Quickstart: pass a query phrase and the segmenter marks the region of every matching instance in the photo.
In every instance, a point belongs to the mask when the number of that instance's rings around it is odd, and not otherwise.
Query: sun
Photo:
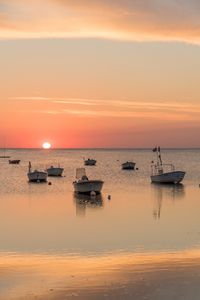
[[[42,144],[42,148],[45,149],[50,149],[51,148],[51,144],[49,142],[45,142]]]

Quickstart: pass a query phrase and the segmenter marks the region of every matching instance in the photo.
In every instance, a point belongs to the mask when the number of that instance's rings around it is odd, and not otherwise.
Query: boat
[[[122,169],[125,170],[134,170],[135,168],[135,163],[133,162],[128,161],[122,164]]]
[[[89,159],[84,159],[84,164],[87,166],[95,166],[97,161],[94,159],[93,159],[87,158]]]
[[[86,174],[85,168],[80,168],[76,169],[76,178],[77,180],[73,182],[74,189],[76,193],[89,194],[97,194],[101,193],[102,188],[104,183],[102,180],[89,180]]]
[[[47,172],[43,171],[39,171],[37,170],[32,171],[31,161],[30,163],[29,161],[29,170],[27,175],[29,180],[29,182],[35,182],[39,183],[42,182],[46,182],[47,180]]]
[[[20,160],[9,160],[9,164],[19,164],[20,162]]]
[[[181,182],[184,179],[185,173],[186,172],[182,171],[175,170],[175,168],[173,164],[163,164],[163,162],[161,156],[161,151],[160,147],[157,147],[153,149],[153,152],[156,152],[157,156],[157,161],[155,164],[153,160],[152,162],[151,169],[151,182],[154,183],[160,183],[177,184]]]
[[[65,168],[50,166],[52,167],[47,168],[46,172],[47,171],[48,176],[61,177],[63,173],[64,169]]]

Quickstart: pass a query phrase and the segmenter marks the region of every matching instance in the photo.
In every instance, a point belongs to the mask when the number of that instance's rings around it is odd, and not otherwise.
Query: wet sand
[[[113,254],[97,257],[58,257],[45,255],[41,256],[11,256],[0,260],[0,281],[1,293],[0,300],[50,300],[75,299],[79,300],[124,299],[135,299],[166,300],[170,299],[183,300],[200,300],[200,252],[196,251],[189,252],[146,254],[145,255],[135,254]]]

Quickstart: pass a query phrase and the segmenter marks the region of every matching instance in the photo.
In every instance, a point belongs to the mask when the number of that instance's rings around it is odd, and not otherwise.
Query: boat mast
[[[29,174],[31,171],[31,162],[29,160],[29,167],[28,165],[29,169]]]
[[[157,148],[157,153],[158,165],[159,163],[162,167],[163,161],[162,163],[161,152],[160,146],[158,147]]]

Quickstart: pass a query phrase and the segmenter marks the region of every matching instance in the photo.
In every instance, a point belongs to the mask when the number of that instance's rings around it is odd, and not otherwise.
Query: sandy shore
[[[0,300],[55,300],[74,299],[81,300],[122,299],[126,300],[133,299],[139,300],[143,299],[158,300],[200,300],[200,252],[196,251],[180,253],[162,253],[141,255],[137,254],[121,254],[109,255],[98,257],[70,257],[40,256],[10,256],[6,255],[1,257],[0,262]]]

